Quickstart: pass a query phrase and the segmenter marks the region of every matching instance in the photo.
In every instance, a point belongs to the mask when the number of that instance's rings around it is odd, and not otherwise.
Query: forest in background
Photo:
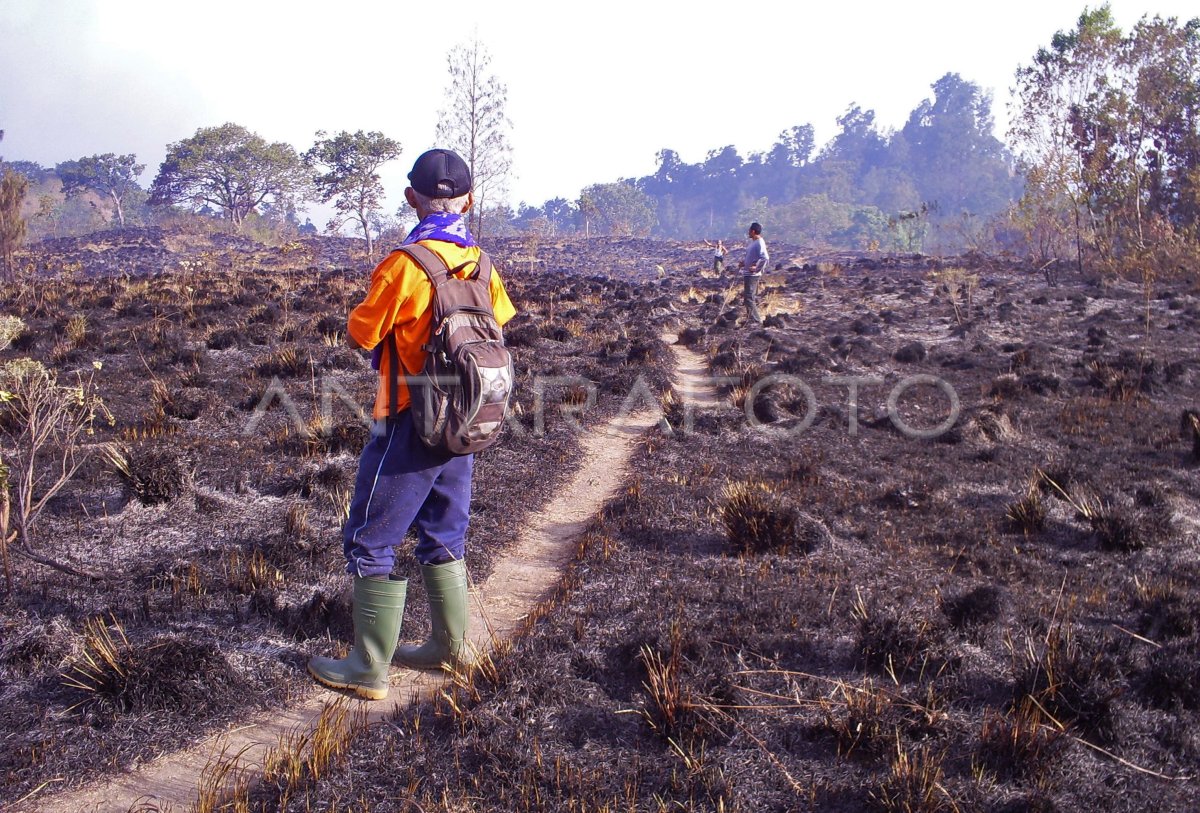
[[[1129,33],[1119,30],[1107,5],[1081,14],[1074,30],[1057,32],[1016,74],[1007,140],[997,138],[990,94],[953,71],[939,78],[899,131],[880,128],[873,111],[850,103],[830,141],[818,147],[810,122],[782,131],[769,151],[743,156],[734,145],[713,148],[701,162],[687,163],[670,147],[659,151],[654,175],[591,184],[574,199],[558,198],[536,205],[503,202],[504,177],[511,165],[505,87],[489,70],[490,58],[477,39],[449,53],[450,83],[437,141],[464,149],[478,181],[473,229],[482,236],[529,235],[533,240],[578,235],[646,236],[680,240],[737,239],[752,219],[764,223],[769,238],[821,249],[933,253],[1004,251],[1046,262],[1056,259],[1108,266],[1131,263],[1192,268],[1200,208],[1200,21],[1144,17]],[[4,165],[8,175],[0,202],[19,214],[0,215],[0,243],[10,243],[21,219],[26,240],[75,235],[117,225],[167,223],[181,218],[219,220],[261,239],[276,240],[319,230],[299,214],[309,202],[333,203],[338,214],[323,229],[339,234],[348,224],[369,243],[396,241],[413,222],[410,208],[384,212],[378,166],[401,156],[402,146],[380,133],[317,133],[317,142],[304,154],[287,144],[270,144],[245,127],[228,122],[172,144],[149,190],[141,187],[136,156],[96,155],[45,167],[20,159]]]

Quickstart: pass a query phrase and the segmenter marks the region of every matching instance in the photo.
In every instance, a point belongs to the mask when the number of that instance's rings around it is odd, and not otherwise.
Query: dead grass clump
[[[992,585],[980,585],[954,597],[944,598],[941,602],[941,609],[953,629],[961,630],[975,630],[994,623],[999,617],[1003,609],[1003,598],[1000,589]]]
[[[323,707],[316,726],[310,731],[298,730],[281,737],[279,744],[268,752],[263,761],[263,782],[274,786],[278,795],[279,809],[286,808],[290,794],[321,778],[346,759],[351,745],[366,726],[366,710],[361,705],[352,712],[349,698],[342,698]]]
[[[734,722],[737,692],[724,679],[702,665],[685,657],[686,644],[681,620],[671,622],[665,641],[658,646],[641,645],[636,658],[646,672],[642,687],[646,697],[638,711],[651,730],[669,744],[674,751],[685,758],[699,745],[721,731],[719,720]]]
[[[1029,489],[1023,497],[1007,506],[1006,513],[1006,518],[1015,530],[1027,535],[1043,530],[1047,514],[1047,509],[1037,488],[1033,487]]]
[[[56,663],[64,654],[70,637],[60,617],[43,623],[34,617],[24,616],[0,627],[0,675],[8,668],[21,672],[27,672],[38,665]]]
[[[163,635],[142,644],[130,644],[121,625],[114,618],[111,627],[94,618],[85,625],[82,657],[63,676],[63,684],[82,693],[75,707],[117,715],[165,711],[185,715],[211,712],[234,704],[243,690],[242,681],[214,644]]]
[[[649,701],[642,706],[641,713],[651,729],[665,738],[677,737],[690,706],[690,699],[683,683],[683,664],[680,646],[671,646],[665,656],[646,645],[640,648],[639,659],[646,672],[645,688]]]
[[[1025,702],[1033,703],[1058,727],[1072,726],[1088,737],[1103,743],[1111,743],[1115,737],[1117,720],[1114,701],[1120,692],[1114,685],[1115,665],[1099,651],[1092,647],[1085,647],[1064,623],[1052,626],[1042,641],[1028,640],[1015,671],[1016,677],[1013,687],[1013,708],[1020,709]]]
[[[1107,551],[1131,552],[1168,541],[1175,535],[1175,528],[1170,506],[1162,494],[1156,495],[1147,491],[1135,501],[1122,497],[1102,497],[1083,484],[1068,486],[1063,483],[1078,479],[1073,471],[1036,470],[1034,476],[1036,487],[1062,499],[1075,509],[1077,519],[1087,522],[1100,548]]]
[[[1000,443],[1012,441],[1020,435],[1013,425],[1009,416],[1005,413],[996,409],[982,409],[970,417],[965,428],[965,433],[975,441],[987,443]]]
[[[869,603],[859,594],[851,612],[858,623],[857,650],[867,668],[885,673],[895,681],[923,676],[928,672],[936,672],[945,662],[936,652],[939,643],[937,629],[928,619],[908,617],[898,608],[874,602]]]
[[[919,746],[910,751],[904,750],[897,739],[897,751],[889,773],[870,793],[874,809],[888,813],[956,813],[959,809],[953,798],[942,783],[944,774],[943,770],[944,754],[936,753],[928,746]]]
[[[154,505],[168,502],[176,498],[183,492],[187,477],[182,461],[172,449],[152,446],[138,446],[125,448],[110,446],[106,452],[109,461],[135,498],[143,505]]]
[[[237,329],[223,329],[213,331],[207,339],[206,346],[211,350],[220,351],[239,346],[241,342],[242,336],[241,332]]]
[[[299,437],[303,447],[302,452],[304,456],[311,457],[340,454],[344,452],[356,455],[361,451],[367,439],[367,430],[361,422],[328,422],[318,419],[310,422],[305,433]]]
[[[834,697],[823,700],[821,707],[824,717],[824,727],[834,735],[840,755],[848,757],[856,753],[863,756],[876,756],[884,752],[893,742],[897,729],[895,706],[891,695],[877,687],[872,680],[868,679],[859,687],[841,681],[836,682]]]
[[[1170,642],[1151,653],[1141,686],[1142,692],[1156,706],[1169,710],[1181,708],[1192,710],[1200,709],[1200,638],[1193,636],[1186,639]]]
[[[264,377],[270,377],[293,378],[305,373],[309,372],[311,359],[306,356],[302,357],[299,351],[294,346],[286,346],[279,349],[257,365],[254,369],[258,375]]]
[[[1152,509],[1138,508],[1123,501],[1109,499],[1098,501],[1082,512],[1089,523],[1100,547],[1107,551],[1132,552],[1163,542],[1171,538],[1174,532],[1173,524],[1169,509]]]
[[[1089,383],[1095,388],[1103,391],[1108,398],[1115,401],[1127,401],[1136,397],[1144,390],[1149,389],[1148,379],[1142,376],[1139,371],[1117,366],[1102,360],[1094,359],[1086,362]]]
[[[1200,617],[1200,600],[1185,593],[1171,581],[1144,583],[1138,581],[1132,609],[1140,613],[1137,626],[1142,635],[1154,641],[1192,636],[1200,627],[1196,622]]]
[[[308,600],[294,608],[287,618],[282,620],[288,634],[305,638],[328,636],[335,640],[345,640],[353,637],[351,618],[351,603],[348,595],[330,594],[317,590]]]
[[[1022,393],[1019,377],[1014,374],[1008,373],[997,377],[992,381],[988,390],[988,395],[994,398],[1001,400],[1013,398]]]
[[[206,405],[205,393],[202,389],[184,387],[172,390],[161,381],[155,380],[152,390],[152,402],[164,415],[182,420],[195,420],[200,417]]]
[[[225,560],[225,572],[227,583],[235,592],[248,595],[257,591],[281,586],[284,581],[284,574],[269,561],[261,549],[255,548],[248,555],[236,547],[229,550]]]
[[[725,486],[721,511],[726,530],[726,536],[730,549],[737,554],[750,554],[771,552],[784,553],[790,552],[809,553],[829,538],[828,531],[820,521],[787,504],[777,488],[759,482],[738,482]]]
[[[330,314],[318,319],[315,326],[317,332],[327,344],[338,344],[347,329],[347,320],[345,316]]]
[[[300,495],[306,498],[318,490],[330,492],[338,488],[348,488],[353,486],[353,474],[343,467],[335,463],[330,463],[307,473],[303,478]]]
[[[976,756],[979,766],[1004,779],[1042,781],[1052,770],[1070,744],[1070,740],[1063,731],[1046,720],[1045,714],[1028,698],[1003,715],[993,711],[984,716]]]

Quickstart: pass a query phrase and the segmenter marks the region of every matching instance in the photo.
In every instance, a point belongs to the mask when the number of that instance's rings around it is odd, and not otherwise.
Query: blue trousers
[[[350,511],[343,530],[343,544],[348,573],[361,577],[386,577],[391,573],[395,559],[394,546],[402,542],[410,526],[416,523],[419,541],[413,554],[421,565],[437,564],[464,558],[470,505],[473,457],[442,454],[429,450],[416,435],[409,409],[394,418],[377,424],[361,455]]]

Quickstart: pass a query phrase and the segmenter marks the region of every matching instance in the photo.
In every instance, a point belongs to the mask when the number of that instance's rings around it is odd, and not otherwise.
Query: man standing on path
[[[765,241],[761,236],[762,228],[758,222],[754,222],[749,225],[748,236],[749,240],[743,265],[744,293],[744,302],[748,321],[758,325],[762,325],[762,318],[757,306],[757,292],[762,273],[770,259]]]
[[[394,251],[375,268],[367,296],[348,316],[347,342],[372,351],[379,377],[371,436],[362,453],[349,514],[343,530],[343,549],[353,584],[354,646],[345,658],[314,657],[308,664],[309,673],[326,686],[351,689],[366,699],[384,699],[388,692],[388,668],[396,651],[408,581],[393,577],[394,549],[415,521],[419,536],[415,551],[429,599],[432,631],[424,645],[399,647],[398,662],[415,669],[437,669],[458,663],[463,654],[468,614],[465,542],[470,506],[473,456],[433,451],[425,446],[414,428],[405,376],[419,374],[425,361],[432,320],[433,285],[424,270],[404,251]],[[469,232],[464,214],[473,205],[472,180],[467,164],[453,151],[434,149],[419,156],[413,167],[404,196],[421,219],[404,244],[418,243],[438,256],[456,277],[465,278],[478,268],[482,252]],[[489,291],[496,322],[503,326],[516,312],[497,273],[490,274]],[[394,336],[401,369],[398,381],[391,380],[392,353],[380,353],[389,335]],[[390,394],[394,392],[396,404],[391,410]]]

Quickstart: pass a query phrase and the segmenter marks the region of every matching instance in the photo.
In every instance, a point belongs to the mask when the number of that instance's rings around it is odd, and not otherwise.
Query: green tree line
[[[750,220],[764,222],[772,238],[820,248],[938,252],[1005,249],[1046,260],[1069,257],[1080,263],[1183,262],[1197,242],[1200,209],[1200,21],[1144,17],[1128,34],[1116,28],[1108,5],[1082,12],[1074,29],[1058,32],[1017,71],[1012,121],[1006,144],[996,137],[990,95],[954,72],[940,77],[898,130],[882,129],[873,111],[852,103],[838,119],[834,137],[818,148],[811,123],[798,124],[780,133],[770,149],[744,156],[732,145],[711,149],[699,163],[686,163],[675,150],[663,148],[653,175],[591,184],[574,199],[556,198],[537,205],[497,203],[511,165],[505,87],[490,71],[490,58],[477,39],[450,50],[450,84],[437,138],[468,156],[481,187],[471,228],[496,234],[652,236],[685,240],[739,237]],[[168,145],[166,157],[147,191],[139,187],[136,155],[86,156],[48,169],[29,162],[8,163],[3,206],[18,205],[32,237],[82,232],[100,225],[151,222],[183,213],[224,219],[237,230],[265,221],[297,229],[296,212],[309,201],[332,203],[336,212],[327,229],[352,225],[374,251],[375,236],[399,234],[408,212],[384,215],[379,167],[401,155],[401,144],[378,132],[317,133],[316,142],[303,154],[286,143],[270,143],[240,124],[225,123]],[[0,211],[0,225],[15,235],[17,219]]]

